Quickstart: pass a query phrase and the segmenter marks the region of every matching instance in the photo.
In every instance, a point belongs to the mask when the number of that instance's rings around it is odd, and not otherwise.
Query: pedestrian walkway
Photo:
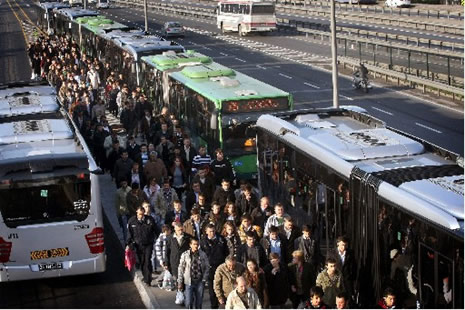
[[[176,309],[184,309],[184,306],[179,306],[175,304],[175,299],[176,291],[169,291],[163,290],[157,287],[157,281],[155,275],[152,283],[152,287],[149,287],[143,284],[141,271],[137,271],[134,275],[135,276],[134,281],[144,303],[147,308],[160,308],[165,309],[169,308]],[[125,245],[125,241],[123,239],[123,234],[118,222],[115,207],[115,195],[116,187],[109,174],[99,176],[100,189],[101,195],[101,201],[103,209],[108,219],[120,242],[122,248],[124,249]],[[207,287],[204,291],[204,308],[209,308],[210,306],[208,290]],[[124,263],[124,258],[122,257],[120,262]]]

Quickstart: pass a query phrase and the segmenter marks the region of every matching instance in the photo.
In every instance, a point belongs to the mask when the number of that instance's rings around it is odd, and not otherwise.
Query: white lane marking
[[[288,79],[292,79],[292,77],[281,73],[279,73],[279,75],[284,77]]]
[[[218,53],[223,56],[230,56],[227,54],[222,52]]]
[[[234,58],[237,60],[244,63],[247,62],[245,60],[238,58]]]
[[[441,134],[442,132],[436,129],[430,127],[420,123],[415,122],[417,123],[415,123],[416,125],[429,130],[437,133]]]
[[[256,65],[256,67],[261,69],[266,70],[266,68],[259,65]]]
[[[342,95],[340,95],[338,96],[347,100],[351,101],[355,100],[353,98]]]
[[[320,87],[316,85],[310,83],[304,82],[304,84],[308,86],[313,88],[320,89]]]
[[[387,114],[391,116],[393,116],[393,113],[380,109],[376,107],[374,107],[372,106],[371,108],[380,112]]]

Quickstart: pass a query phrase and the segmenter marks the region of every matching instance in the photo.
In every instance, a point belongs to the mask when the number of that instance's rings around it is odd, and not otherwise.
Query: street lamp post
[[[333,94],[333,108],[339,108],[339,103],[338,98],[339,100],[338,89],[338,78],[337,55],[337,50],[336,31],[335,0],[331,0],[331,43],[332,65],[332,72]]]
[[[147,33],[149,29],[148,28],[148,15],[147,10],[148,12],[147,0],[144,0],[144,12],[145,26],[145,30]]]

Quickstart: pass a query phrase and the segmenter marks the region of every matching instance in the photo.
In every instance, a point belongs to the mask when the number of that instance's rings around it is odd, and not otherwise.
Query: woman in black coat
[[[289,296],[289,281],[287,267],[280,263],[280,256],[276,253],[270,253],[270,263],[264,269],[268,291],[269,301],[269,305],[275,308],[283,308]]]

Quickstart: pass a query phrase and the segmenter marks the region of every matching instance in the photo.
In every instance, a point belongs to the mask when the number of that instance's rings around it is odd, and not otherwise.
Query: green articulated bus
[[[161,109],[164,105],[169,108],[170,113],[174,114],[188,130],[195,146],[206,145],[210,153],[218,147],[222,148],[236,171],[238,178],[251,180],[257,178],[257,162],[255,140],[255,123],[259,116],[265,113],[293,110],[293,99],[291,94],[222,65],[214,62],[209,57],[193,51],[187,51],[182,53],[167,52],[159,55],[142,57],[142,67],[144,74],[142,80],[142,84],[144,88],[159,106],[155,108]]]

